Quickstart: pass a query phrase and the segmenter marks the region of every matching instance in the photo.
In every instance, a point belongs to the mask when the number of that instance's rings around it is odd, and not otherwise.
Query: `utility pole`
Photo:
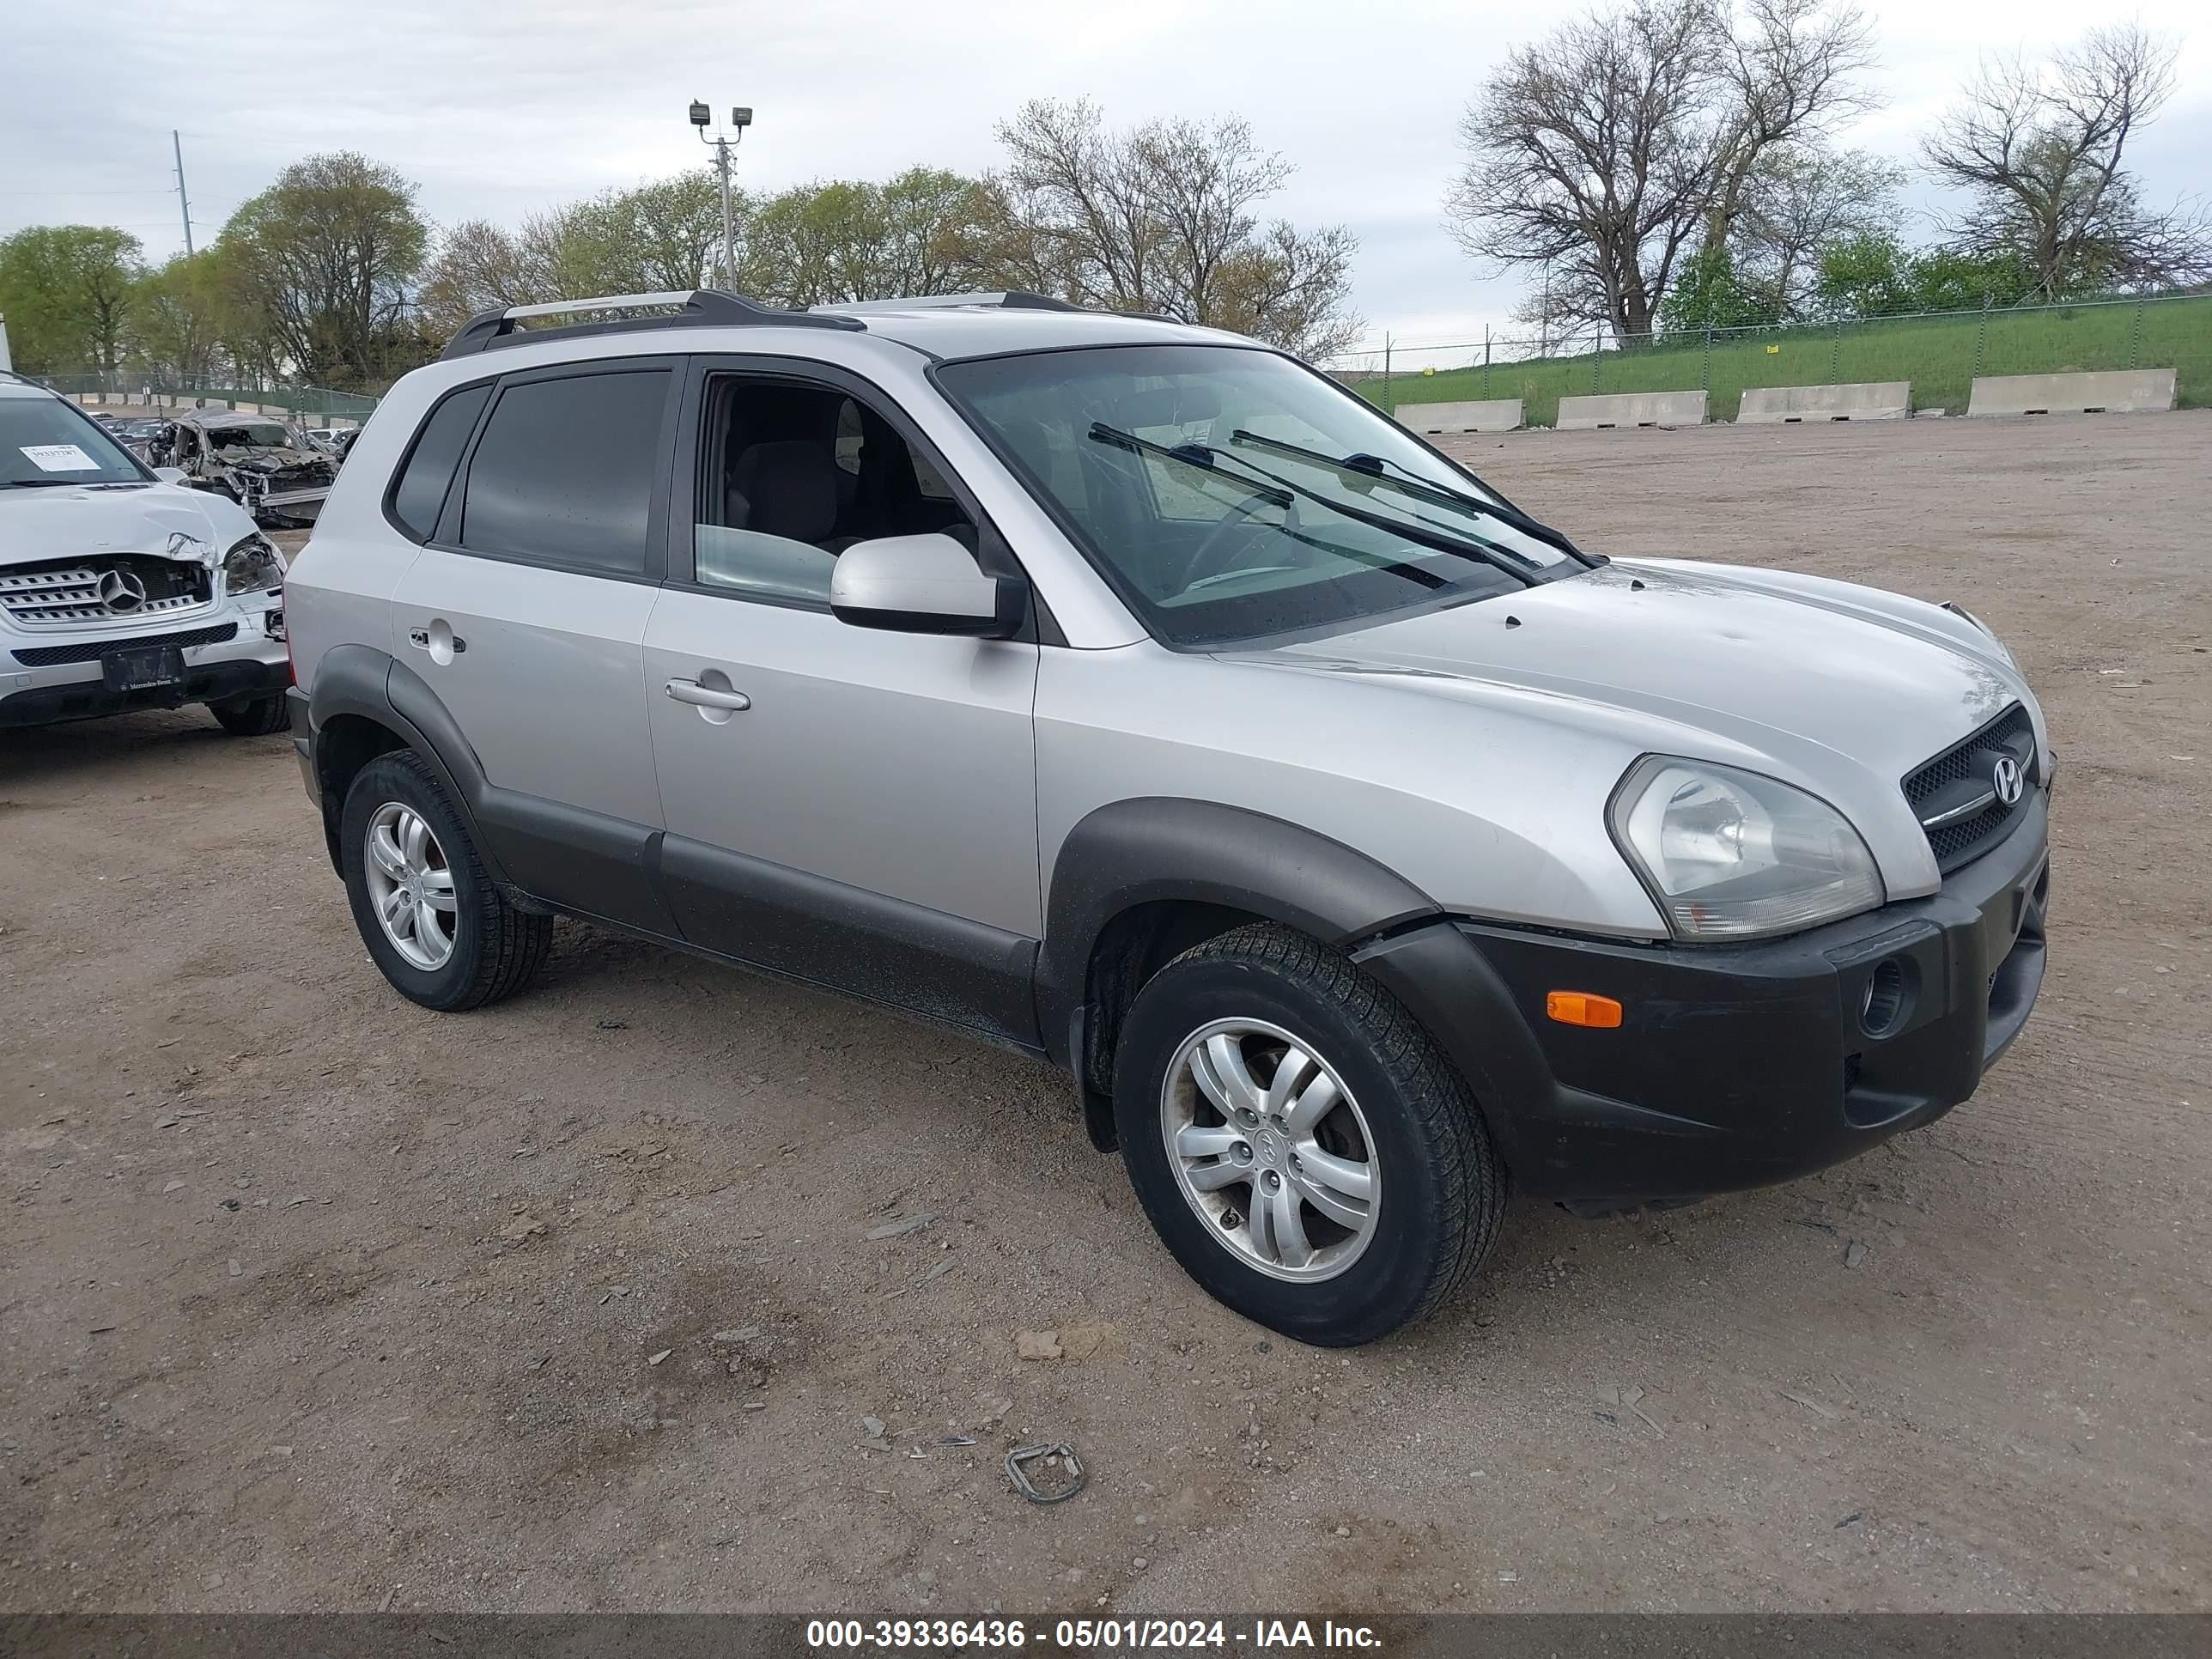
[[[689,106],[690,118],[702,142],[714,149],[720,182],[722,228],[722,287],[726,290],[735,290],[734,232],[732,200],[733,161],[732,152],[753,118],[750,106],[733,106],[731,119],[735,136],[726,137],[718,130],[711,139],[705,131],[713,118],[708,106],[702,101],[693,100]]]
[[[194,251],[185,174],[181,157],[180,138],[178,131],[173,129],[172,137],[185,251],[187,257],[191,257]]]

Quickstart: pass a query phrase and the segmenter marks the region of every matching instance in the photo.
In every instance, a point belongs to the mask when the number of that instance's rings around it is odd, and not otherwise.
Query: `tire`
[[[362,769],[348,790],[341,818],[340,847],[344,881],[356,926],[373,958],[396,990],[425,1007],[445,1012],[473,1009],[501,1000],[522,988],[541,967],[550,950],[552,917],[526,913],[507,902],[482,864],[469,830],[431,769],[412,750],[381,754]],[[419,884],[371,871],[370,830],[381,822],[387,830],[419,822],[426,833],[421,845],[424,876]],[[378,917],[379,893],[412,884],[416,890],[407,909],[449,898],[451,911],[440,908],[405,948]],[[434,937],[447,946],[441,957],[425,943]],[[410,839],[403,833],[393,836],[395,844]]]
[[[1339,1347],[1371,1341],[1439,1308],[1489,1252],[1500,1229],[1507,1178],[1466,1085],[1403,1005],[1338,953],[1291,929],[1262,923],[1240,928],[1185,951],[1146,984],[1127,1014],[1115,1058],[1115,1113],[1126,1167],[1139,1199],[1170,1253],[1207,1293],[1247,1318],[1304,1343]],[[1227,1038],[1253,1088],[1263,1093],[1289,1064],[1296,1075],[1276,1116],[1256,1115],[1249,1133],[1212,1158],[1194,1159],[1170,1151],[1170,1135],[1188,1153],[1218,1147],[1241,1126],[1213,1102],[1224,1087],[1214,1039]],[[1346,1195],[1371,1182],[1365,1206]],[[1285,1205],[1297,1220],[1276,1233]],[[1310,1063],[1291,1063],[1292,1043]],[[1315,1206],[1318,1194],[1339,1218]],[[1227,1086],[1231,1101],[1252,1097]]]
[[[271,735],[289,729],[289,713],[285,696],[279,693],[241,702],[209,704],[209,709],[222,729],[234,736],[255,737]]]

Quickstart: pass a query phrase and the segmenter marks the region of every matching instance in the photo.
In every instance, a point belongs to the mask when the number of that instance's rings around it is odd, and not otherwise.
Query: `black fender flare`
[[[342,715],[358,715],[394,732],[435,771],[467,823],[478,853],[497,883],[513,885],[477,819],[489,783],[479,758],[434,690],[410,667],[374,647],[349,644],[333,647],[317,662],[308,700],[310,723],[316,750],[326,723]],[[343,803],[322,791],[326,828],[333,825]],[[312,756],[320,779],[322,757],[317,751]]]
[[[1307,828],[1246,808],[1189,799],[1139,797],[1100,805],[1076,823],[1057,849],[1047,896],[1045,934],[1035,977],[1038,1028],[1049,1058],[1076,1077],[1090,1139],[1103,1151],[1115,1146],[1110,1101],[1089,1078],[1091,1044],[1110,1042],[1110,1033],[1093,1030],[1091,963],[1099,938],[1116,917],[1139,906],[1170,901],[1219,906],[1280,922],[1340,947],[1440,912],[1427,895],[1364,853]]]
[[[1474,939],[1425,893],[1365,853],[1305,827],[1244,808],[1187,799],[1139,797],[1099,807],[1078,823],[1061,846],[1053,868],[1036,985],[1040,1030],[1052,1059],[1077,1076],[1091,1138],[1104,1151],[1114,1146],[1110,1103],[1085,1080],[1090,961],[1098,939],[1115,917],[1138,905],[1169,900],[1220,905],[1285,924],[1339,949],[1398,996],[1459,1070],[1510,1168],[1524,1152],[1517,1120],[1526,1103],[1550,1098],[1551,1073],[1510,993]]]

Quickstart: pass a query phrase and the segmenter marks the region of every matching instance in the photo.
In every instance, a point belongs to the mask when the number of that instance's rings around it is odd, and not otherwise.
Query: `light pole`
[[[734,240],[732,201],[732,150],[752,120],[752,110],[748,106],[734,106],[730,118],[735,135],[726,137],[718,130],[711,138],[706,131],[713,118],[708,105],[694,100],[689,106],[690,119],[702,143],[713,147],[720,180],[722,228],[722,281],[725,289],[735,289]]]

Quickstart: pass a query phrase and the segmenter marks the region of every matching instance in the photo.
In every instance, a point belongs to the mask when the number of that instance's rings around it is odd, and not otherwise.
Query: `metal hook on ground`
[[[1083,1490],[1087,1481],[1086,1471],[1073,1448],[1066,1443],[1043,1443],[1016,1448],[1006,1455],[1005,1468],[1016,1490],[1031,1504],[1044,1505],[1064,1502]],[[1024,1466],[1040,1458],[1057,1457],[1064,1462],[1073,1480],[1064,1490],[1045,1492],[1030,1481]]]

